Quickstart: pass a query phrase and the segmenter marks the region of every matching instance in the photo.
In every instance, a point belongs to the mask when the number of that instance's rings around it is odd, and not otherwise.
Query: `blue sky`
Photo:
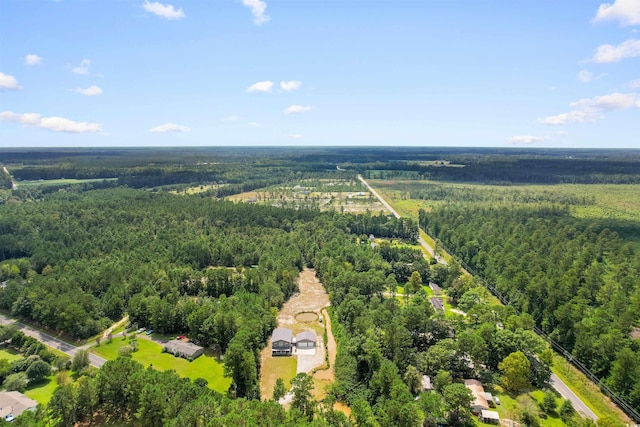
[[[0,0],[0,147],[59,146],[334,145],[598,147],[640,148],[640,0],[561,0],[172,0],[157,2],[141,0]]]

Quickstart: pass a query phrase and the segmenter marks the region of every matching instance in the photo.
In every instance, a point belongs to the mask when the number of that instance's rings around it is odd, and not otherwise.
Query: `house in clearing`
[[[295,338],[296,345],[298,349],[308,349],[316,347],[316,336],[315,332],[311,331],[305,331],[297,334]]]
[[[190,342],[185,342],[181,340],[174,339],[165,343],[163,349],[168,353],[172,354],[177,357],[182,357],[188,360],[192,360],[198,357],[204,353],[204,348]]]
[[[486,423],[500,425],[500,418],[498,412],[494,411],[486,410],[482,410],[480,414],[479,420]]]
[[[17,417],[27,410],[31,411],[35,411],[38,404],[36,401],[17,391],[0,391],[0,417],[4,419],[8,419],[11,417]]]
[[[272,356],[285,355],[291,355],[293,338],[292,330],[285,328],[277,328],[273,330],[272,339]]]
[[[472,393],[473,400],[471,404],[471,410],[474,415],[480,415],[483,410],[488,410],[489,406],[487,401],[482,383],[477,380],[473,379],[465,379],[464,381],[465,385]]]

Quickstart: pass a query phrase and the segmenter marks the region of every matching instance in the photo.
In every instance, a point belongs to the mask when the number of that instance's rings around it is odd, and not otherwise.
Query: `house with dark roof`
[[[316,347],[316,333],[312,331],[304,331],[297,334],[295,338],[296,345],[298,349],[307,349]]]
[[[293,337],[292,330],[287,328],[277,328],[273,330],[272,339],[272,356],[285,355],[291,355],[292,349]]]
[[[430,297],[430,301],[432,305],[436,311],[443,311],[444,313],[445,309],[444,304],[441,298],[434,297]]]
[[[36,401],[17,391],[0,391],[0,417],[6,420],[13,417],[17,417],[27,410],[31,411],[35,411],[38,404]]]
[[[188,360],[192,360],[198,357],[204,353],[204,348],[193,343],[175,339],[165,343],[163,350],[177,357],[182,357]]]

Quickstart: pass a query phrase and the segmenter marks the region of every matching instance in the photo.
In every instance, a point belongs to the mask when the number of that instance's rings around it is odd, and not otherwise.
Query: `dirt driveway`
[[[325,349],[323,339],[325,322],[329,327],[328,336],[330,368],[326,370],[317,371],[313,378],[328,383],[334,381],[333,366],[335,360],[336,346],[334,338],[330,328],[330,320],[326,311],[325,307],[329,306],[329,297],[321,283],[317,278],[313,269],[304,269],[300,274],[298,280],[299,293],[293,295],[283,306],[278,315],[278,326],[291,329],[294,335],[300,332],[312,330],[316,333],[317,337],[315,354],[310,354],[306,351],[294,355],[289,358],[296,367],[295,369],[283,369],[284,361],[282,357],[274,359],[271,355],[271,341],[263,350],[261,354],[262,365],[260,383],[263,400],[269,398],[278,377],[283,378],[287,386],[295,373],[308,372],[325,364]],[[295,317],[302,313],[315,313],[317,316],[302,316],[310,318],[305,321]],[[319,316],[323,317],[324,322],[319,321]]]

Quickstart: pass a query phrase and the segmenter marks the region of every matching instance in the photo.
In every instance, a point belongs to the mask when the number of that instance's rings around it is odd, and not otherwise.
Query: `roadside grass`
[[[2,348],[4,349],[0,349],[0,359],[6,359],[10,362],[22,358],[23,356],[19,353],[12,349],[6,348]]]
[[[565,359],[558,355],[554,355],[552,370],[558,377],[566,383],[571,385],[571,388],[578,397],[583,400],[598,417],[602,417],[607,416],[619,423],[621,425],[628,425],[632,422],[619,408],[604,395],[596,385],[574,367]]]
[[[291,380],[296,376],[297,360],[295,357],[282,357],[266,357],[263,361],[261,369],[261,373],[262,377],[260,382],[261,386],[261,394],[262,400],[267,400],[271,399],[273,393],[273,389],[276,382],[277,378],[282,378],[288,391],[291,387]]]
[[[138,350],[132,354],[132,358],[147,367],[151,365],[159,371],[174,370],[181,376],[192,379],[201,378],[207,379],[209,388],[221,392],[226,392],[231,382],[230,378],[224,377],[223,372],[223,364],[219,363],[212,355],[206,353],[191,362],[185,359],[176,357],[170,354],[162,352],[162,345],[146,339],[138,339]],[[119,348],[129,344],[129,340],[116,337],[109,342],[105,341],[98,346],[91,348],[93,352],[109,360],[117,359]]]
[[[61,185],[78,184],[94,182],[111,181],[117,180],[117,178],[96,178],[92,179],[62,179],[40,180],[17,181],[18,186],[44,186]]]
[[[45,378],[44,380],[34,384],[30,384],[25,391],[24,394],[28,397],[44,405],[48,404],[55,390],[58,386],[55,380],[55,375],[52,375]]]

